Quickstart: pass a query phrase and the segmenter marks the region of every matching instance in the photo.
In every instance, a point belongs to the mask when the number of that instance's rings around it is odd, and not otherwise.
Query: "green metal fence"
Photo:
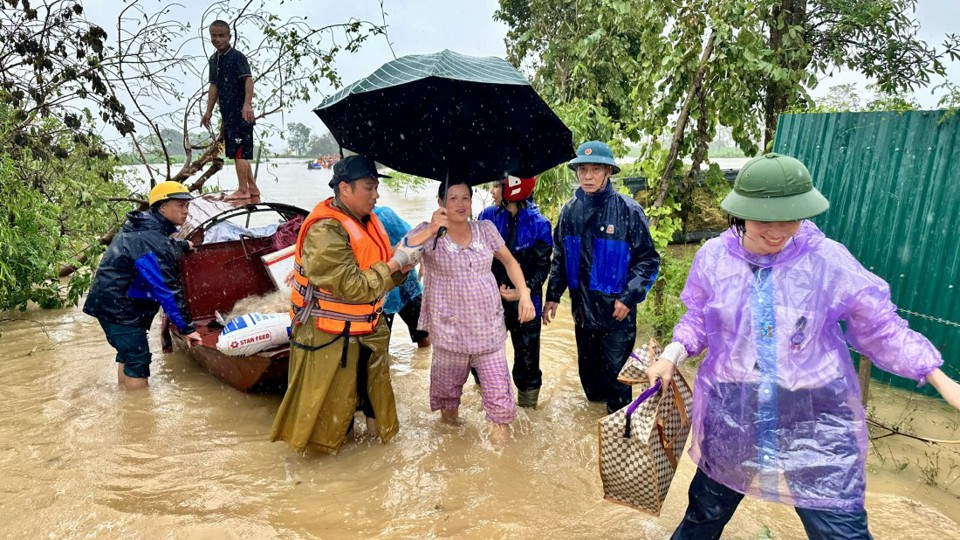
[[[918,111],[902,113],[783,114],[779,120],[774,146],[775,151],[797,157],[808,166],[816,185],[831,202],[831,210],[813,220],[828,236],[843,243],[866,267],[890,283],[892,298],[911,328],[925,334],[944,354],[944,371],[956,379],[960,373],[960,238],[960,114],[943,122],[943,111]],[[873,369],[874,379],[905,388],[915,389],[916,383]],[[921,391],[929,394],[929,386]]]

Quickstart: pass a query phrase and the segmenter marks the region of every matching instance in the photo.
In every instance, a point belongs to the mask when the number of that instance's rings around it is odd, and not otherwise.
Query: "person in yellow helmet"
[[[201,342],[185,303],[179,268],[179,257],[193,247],[189,241],[174,240],[169,237],[186,221],[189,202],[193,197],[185,186],[178,182],[168,181],[157,184],[149,193],[149,211],[130,211],[120,232],[115,236],[100,263],[82,311],[98,319],[109,343],[117,352],[118,382],[128,389],[146,388],[150,372],[151,356],[147,339],[147,331],[160,307],[191,347]]]

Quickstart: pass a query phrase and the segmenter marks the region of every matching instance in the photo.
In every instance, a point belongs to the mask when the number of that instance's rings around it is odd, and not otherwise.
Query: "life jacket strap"
[[[294,340],[291,336],[290,344],[295,347],[310,352],[314,352],[325,348],[342,339],[343,340],[340,360],[341,368],[346,368],[348,357],[350,324],[352,324],[348,321],[345,323],[343,332],[330,341],[322,345],[314,346],[303,344]]]

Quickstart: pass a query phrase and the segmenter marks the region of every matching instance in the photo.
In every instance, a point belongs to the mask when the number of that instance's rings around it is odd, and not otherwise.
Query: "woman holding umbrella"
[[[481,385],[481,397],[487,420],[493,425],[491,435],[498,440],[506,439],[509,424],[517,414],[505,352],[506,331],[499,289],[491,268],[494,257],[502,263],[511,281],[516,284],[519,297],[518,318],[521,323],[531,320],[536,314],[520,267],[491,221],[471,221],[472,189],[466,182],[452,180],[440,184],[437,209],[429,222],[418,225],[407,235],[411,244],[423,244],[424,296],[419,327],[430,333],[433,347],[431,371],[431,410],[440,410],[443,423],[457,424],[460,400],[471,366],[477,370]],[[432,240],[441,228],[446,226],[446,236]]]

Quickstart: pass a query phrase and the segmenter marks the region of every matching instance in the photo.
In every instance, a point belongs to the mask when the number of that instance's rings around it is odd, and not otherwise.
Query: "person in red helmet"
[[[536,182],[536,177],[524,178],[509,176],[494,183],[491,190],[494,204],[482,210],[477,219],[490,221],[494,223],[508,248],[520,265],[535,308],[536,318],[520,324],[517,314],[519,294],[502,264],[497,260],[493,261],[492,270],[500,288],[506,326],[510,334],[514,350],[513,380],[518,390],[518,406],[536,409],[542,384],[542,373],[540,369],[540,346],[542,299],[542,289],[550,270],[550,262],[553,246],[550,223],[539,211],[532,198]]]

